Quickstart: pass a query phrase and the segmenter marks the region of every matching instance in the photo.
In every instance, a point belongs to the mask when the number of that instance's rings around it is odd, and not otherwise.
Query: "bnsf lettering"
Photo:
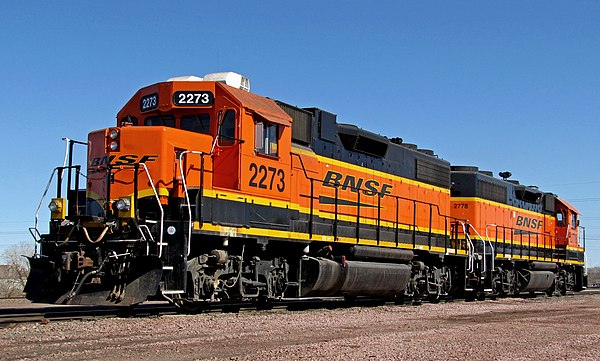
[[[385,184],[381,185],[377,180],[368,180],[366,181],[362,178],[356,178],[350,175],[345,176],[340,173],[332,171],[328,171],[323,182],[324,186],[334,187],[336,186],[341,187],[342,190],[349,190],[356,193],[360,190],[366,195],[371,196],[378,194],[382,198],[387,194],[391,194],[391,189],[394,187],[390,184]]]
[[[543,226],[543,221],[541,220],[529,218],[528,217],[518,216],[517,218],[516,225],[518,226],[527,227],[533,229],[539,229]]]
[[[99,166],[111,164],[112,165],[125,165],[130,164],[151,162],[155,161],[158,157],[158,155],[145,155],[141,156],[130,154],[126,154],[118,157],[115,155],[99,157],[92,159],[90,166],[94,167]]]
[[[92,161],[90,165],[90,166],[94,167],[98,166],[107,165],[112,162],[112,160],[117,156],[113,155],[109,157],[107,156],[106,156],[95,158]]]
[[[110,163],[114,165],[119,165],[134,164],[136,161],[138,157],[139,156],[133,155],[122,155],[118,157],[116,161]]]

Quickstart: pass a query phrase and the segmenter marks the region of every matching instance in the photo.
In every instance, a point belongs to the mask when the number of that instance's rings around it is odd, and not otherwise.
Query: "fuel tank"
[[[411,266],[404,264],[355,261],[348,261],[340,263],[328,259],[311,257],[302,261],[302,272],[303,276],[302,291],[302,297],[329,296],[367,296],[386,297],[398,294],[406,288],[411,275]]]
[[[550,271],[542,271],[522,270],[518,270],[519,278],[519,292],[542,292],[550,288],[555,280],[555,274]]]

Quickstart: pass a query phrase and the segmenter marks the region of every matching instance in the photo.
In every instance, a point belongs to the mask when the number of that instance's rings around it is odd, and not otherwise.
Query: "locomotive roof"
[[[275,123],[285,126],[290,126],[292,122],[292,118],[284,111],[271,99],[242,90],[230,86],[216,81],[206,81],[170,79],[170,80],[153,84],[140,89],[136,93],[119,112],[117,118],[121,119],[129,115],[134,111],[139,112],[140,102],[142,98],[152,94],[158,94],[161,100],[157,107],[159,111],[167,111],[174,108],[180,108],[173,103],[173,96],[177,91],[204,90],[214,90],[216,94],[220,92],[228,93],[231,99],[238,105],[255,113],[269,121]]]
[[[557,197],[556,196],[556,201],[559,202],[568,208],[572,211],[580,215],[581,215],[581,212],[576,208],[568,202],[565,200],[561,199]]]
[[[253,111],[262,117],[272,122],[286,126],[290,126],[292,122],[292,118],[271,99],[245,91],[229,86],[218,83],[217,84],[222,87],[239,101],[242,106]]]

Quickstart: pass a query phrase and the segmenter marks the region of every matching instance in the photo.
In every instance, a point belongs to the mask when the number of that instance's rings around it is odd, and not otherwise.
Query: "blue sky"
[[[4,136],[1,144],[3,205],[0,210],[0,249],[31,238],[26,229],[33,225],[35,212],[52,169],[63,162],[64,137],[85,141],[89,131],[114,125],[117,111],[140,87],[180,75],[198,75],[218,71],[235,71],[250,77],[253,92],[300,106],[315,106],[338,114],[338,120],[430,149],[456,165],[475,165],[495,173],[509,169],[514,178],[572,201],[584,215],[581,223],[587,227],[589,262],[600,267],[600,178],[598,138],[600,131],[600,3],[593,1],[564,2],[554,1],[421,1],[339,2],[225,1],[211,2],[189,1],[66,1],[40,2],[14,1],[0,4],[0,105]],[[47,214],[46,201],[40,213]]]

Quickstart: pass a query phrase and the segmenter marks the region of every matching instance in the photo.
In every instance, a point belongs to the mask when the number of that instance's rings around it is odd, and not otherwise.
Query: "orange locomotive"
[[[33,268],[26,287],[28,299],[44,302],[130,305],[158,295],[183,306],[210,301],[338,296],[437,298],[452,295],[475,295],[580,289],[584,286],[582,249],[565,243],[565,230],[554,224],[555,210],[566,218],[576,211],[556,198],[556,209],[545,213],[507,205],[503,199],[492,205],[503,212],[488,210],[488,198],[469,191],[469,185],[451,186],[458,173],[431,151],[418,149],[398,138],[389,139],[346,124],[337,124],[335,115],[316,108],[299,108],[250,93],[248,79],[236,73],[219,73],[198,77],[179,77],[140,89],[117,115],[117,126],[89,133],[86,190],[78,190],[80,166],[57,167],[58,193],[51,203],[50,233],[34,233],[42,251],[29,259]],[[528,226],[513,229],[510,223],[505,210],[527,218]],[[542,236],[531,254],[532,241],[522,242],[523,231]],[[484,239],[473,235],[495,223],[495,229]],[[577,232],[578,223],[573,222],[569,232]],[[509,239],[503,238],[506,230],[512,232]],[[69,175],[64,186],[63,172]]]
[[[480,253],[484,261],[472,267],[485,267],[472,275],[483,272],[486,277],[473,277],[469,280],[473,289],[488,289],[501,294],[517,293],[523,291],[565,292],[569,290],[582,290],[586,281],[583,266],[585,261],[584,246],[585,239],[579,236],[578,211],[567,202],[550,193],[544,193],[536,187],[520,185],[518,181],[507,180],[512,175],[508,172],[500,173],[502,180],[493,177],[490,172],[480,171],[475,167],[452,167],[452,215],[470,220],[468,233],[460,236],[468,240],[469,244]]]

